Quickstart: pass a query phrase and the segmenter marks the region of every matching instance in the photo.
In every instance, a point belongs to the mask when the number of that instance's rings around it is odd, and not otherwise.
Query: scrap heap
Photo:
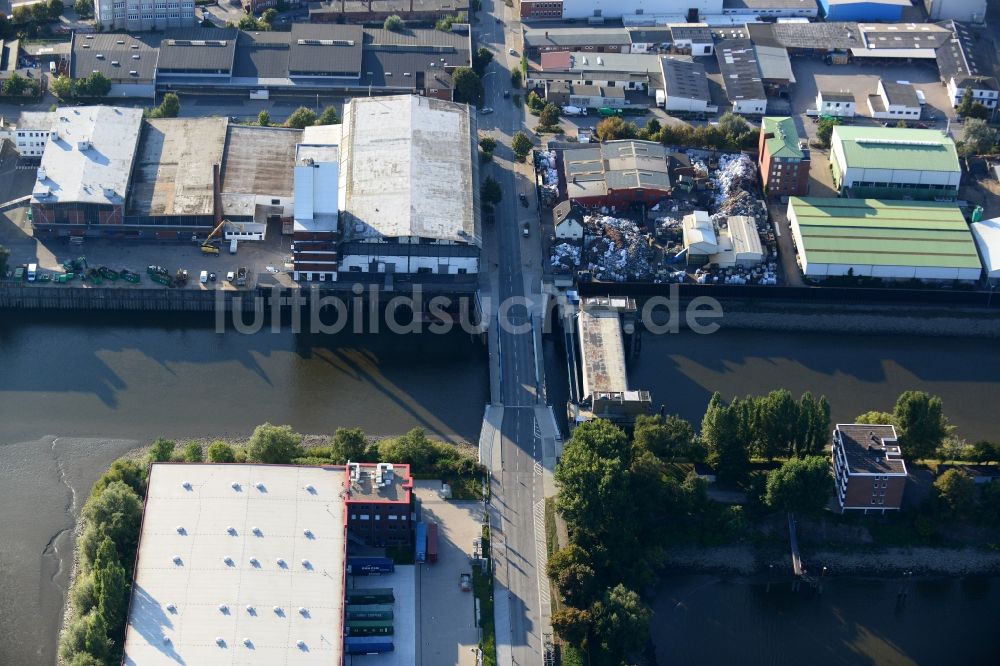
[[[557,270],[573,271],[580,265],[581,249],[577,246],[567,243],[560,243],[552,248],[551,266]]]
[[[722,155],[719,159],[718,168],[712,175],[715,192],[713,207],[713,214],[726,216],[739,215],[755,216],[755,198],[752,193],[757,189],[756,172],[753,162],[744,154],[736,155]]]
[[[639,281],[652,279],[653,274],[654,252],[650,246],[650,236],[642,231],[638,225],[629,220],[600,215],[588,215],[583,218],[586,231],[583,262],[596,279],[607,281]]]

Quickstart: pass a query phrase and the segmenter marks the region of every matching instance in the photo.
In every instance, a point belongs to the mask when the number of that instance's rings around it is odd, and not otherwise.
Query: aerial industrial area
[[[644,535],[689,520],[721,533],[760,519],[755,505],[783,510],[761,533],[788,535],[794,583],[822,595],[826,577],[804,564],[797,515],[827,514],[865,531],[863,521],[950,505],[952,473],[997,507],[1000,446],[988,442],[943,451],[956,436],[937,399],[912,390],[899,396],[894,413],[878,409],[897,396],[867,395],[868,410],[852,422],[833,417],[821,384],[794,401],[787,390],[741,399],[715,385],[699,434],[678,434],[673,408],[634,374],[644,346],[687,308],[686,331],[712,332],[720,327],[999,336],[993,292],[1000,281],[1000,32],[985,0],[14,0],[0,3],[0,308],[12,322],[24,312],[214,313],[218,334],[228,316],[267,312],[276,331],[292,307],[307,302],[316,312],[367,320],[368,334],[397,321],[381,301],[405,297],[413,321],[449,326],[457,322],[488,358],[489,398],[478,440],[454,460],[410,431],[395,446],[358,436],[317,446],[262,424],[247,445],[142,454],[115,462],[80,508],[62,632],[38,664],[216,663],[479,665],[671,663],[651,646],[648,609],[632,589],[650,585],[676,543]],[[638,488],[664,507],[686,493],[684,518],[649,509],[656,528],[638,536],[590,526],[603,507],[625,511],[613,491],[618,475],[673,483],[676,497]],[[778,498],[787,475],[819,475],[819,500]],[[126,529],[101,497],[133,502],[137,522]],[[707,301],[720,325],[709,331],[693,320]],[[608,544],[644,553],[624,565],[608,554]],[[937,413],[936,440],[913,423]],[[600,501],[575,500],[585,486],[601,487]],[[119,602],[108,601],[115,576],[122,580]]]

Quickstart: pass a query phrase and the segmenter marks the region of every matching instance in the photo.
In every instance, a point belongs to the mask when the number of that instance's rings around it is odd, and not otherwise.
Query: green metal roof
[[[871,199],[805,198],[793,197],[788,201],[800,230],[807,262],[814,263],[963,268],[980,268],[980,262],[971,232],[959,208],[953,204],[915,201],[891,201]]]
[[[772,138],[766,139],[765,144],[769,153],[773,156],[779,157],[802,158],[803,154],[799,147],[799,136],[793,119],[789,117],[763,117],[762,122],[762,131],[766,134],[773,134]]]
[[[920,171],[961,171],[954,141],[938,130],[922,129],[846,126],[833,127],[833,144],[841,143],[846,166],[850,168],[915,170]]]

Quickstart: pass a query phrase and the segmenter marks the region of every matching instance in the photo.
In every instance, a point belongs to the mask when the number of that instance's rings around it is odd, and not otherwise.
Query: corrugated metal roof
[[[662,70],[667,98],[674,97],[711,102],[711,98],[705,66],[688,58],[673,56],[663,56],[661,60]]]
[[[939,130],[853,126],[834,126],[832,141],[834,145],[839,143],[848,168],[893,169],[958,172],[960,167],[954,142]]]
[[[238,32],[235,28],[199,28],[194,29],[176,30],[168,30],[165,34],[160,46],[158,68],[160,72],[232,72]]]
[[[766,139],[767,150],[772,156],[781,157],[803,158],[803,153],[799,146],[799,136],[793,119],[789,117],[763,117],[762,122],[762,131],[766,134],[773,134],[772,138]]]
[[[977,268],[981,265],[971,233],[959,208],[953,204],[909,201],[892,201],[868,199],[812,198],[792,197],[789,201],[789,209],[801,234],[808,263],[962,268]]]
[[[148,83],[153,80],[157,66],[159,37],[144,37],[138,38],[123,34],[89,34],[74,36],[72,40],[72,52],[70,74],[71,78],[85,78],[95,71],[99,71],[114,83]]]

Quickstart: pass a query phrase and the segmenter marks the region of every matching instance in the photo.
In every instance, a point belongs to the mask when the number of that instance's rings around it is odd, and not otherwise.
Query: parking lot
[[[474,540],[480,537],[483,517],[483,503],[476,501],[462,501],[444,500],[438,497],[439,481],[416,481],[414,491],[422,504],[422,520],[437,523],[439,532],[439,555],[437,563],[419,565],[420,606],[418,616],[418,634],[421,645],[421,666],[460,665],[476,666],[476,658],[474,650],[479,641],[473,593],[459,589],[460,574],[472,572],[470,561]]]
[[[147,265],[163,266],[172,276],[179,268],[188,270],[187,289],[236,289],[224,280],[228,272],[235,272],[241,265],[248,268],[248,286],[252,286],[257,276],[267,273],[268,265],[284,273],[285,259],[290,256],[290,237],[281,235],[280,223],[270,223],[265,241],[240,241],[235,256],[229,253],[230,242],[222,241],[219,255],[208,255],[201,252],[198,243],[93,239],[88,237],[81,245],[73,245],[66,239],[35,239],[27,219],[26,207],[0,214],[0,243],[11,249],[9,267],[37,262],[41,273],[61,274],[65,272],[62,262],[84,256],[90,268],[105,266],[114,270],[128,269],[143,275],[141,282],[147,286],[152,284],[145,274]],[[216,273],[216,282],[199,283],[200,271]],[[103,286],[130,287],[129,282],[104,282]]]

